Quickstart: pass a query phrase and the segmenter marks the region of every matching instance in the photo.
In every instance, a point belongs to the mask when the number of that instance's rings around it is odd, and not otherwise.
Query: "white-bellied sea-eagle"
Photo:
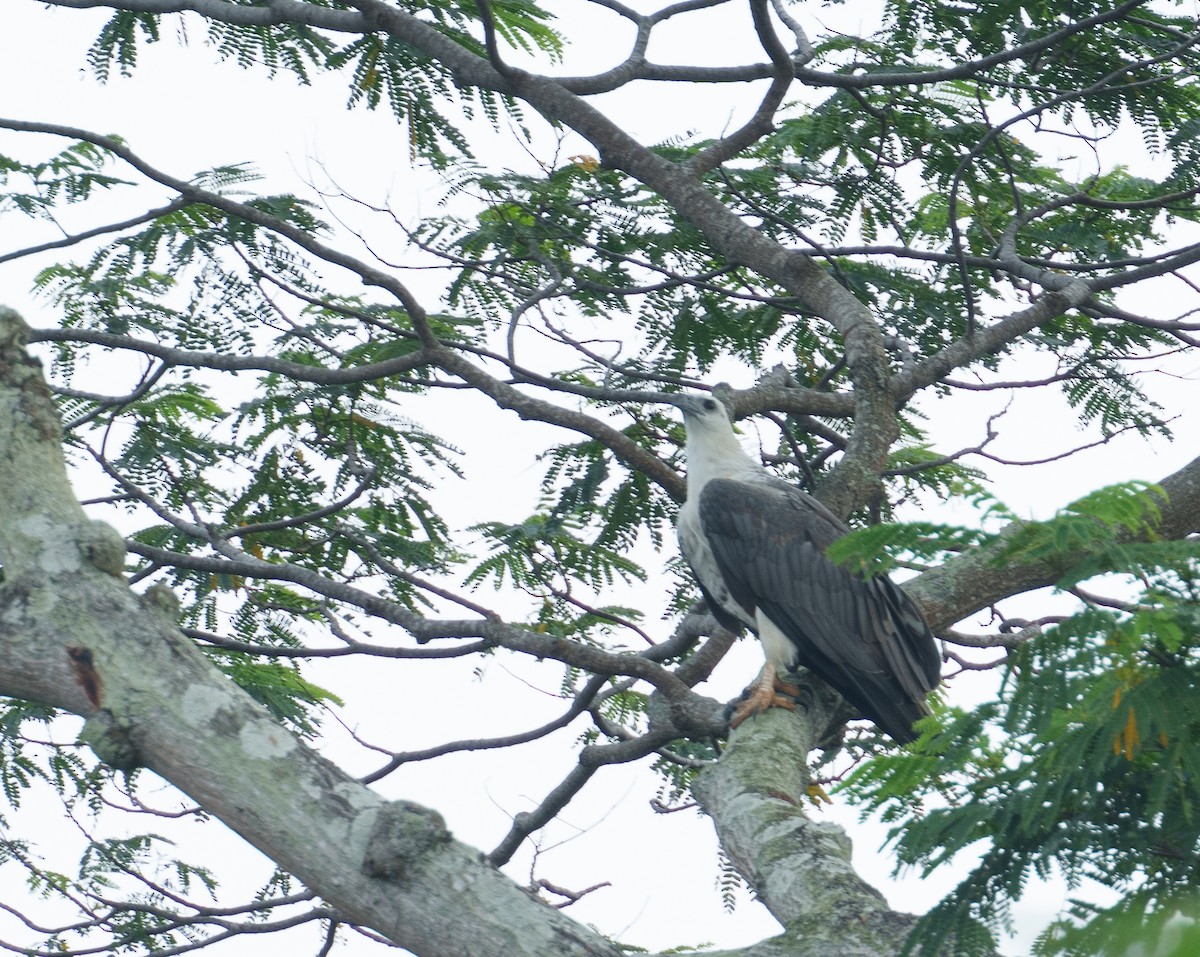
[[[765,469],[742,449],[723,403],[709,396],[689,395],[673,400],[684,416],[687,432],[687,498],[678,515],[677,528],[681,548],[716,619],[733,632],[746,626],[761,639],[767,662],[747,701],[738,709],[733,724],[778,702],[779,675],[799,664],[814,672],[898,743],[914,741],[913,722],[927,713],[926,695],[939,683],[940,657],[935,639],[916,605],[886,575],[866,578],[828,560],[823,550],[849,529],[820,502]]]

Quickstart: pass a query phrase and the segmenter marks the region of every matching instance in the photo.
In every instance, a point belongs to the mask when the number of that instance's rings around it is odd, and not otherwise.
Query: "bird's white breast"
[[[722,609],[757,633],[759,625],[755,615],[734,600],[716,562],[700,519],[699,504],[705,485],[712,479],[729,479],[746,482],[768,482],[773,479],[761,466],[747,455],[738,442],[724,410],[718,413],[687,419],[688,495],[678,514],[676,525],[681,551],[703,588]]]

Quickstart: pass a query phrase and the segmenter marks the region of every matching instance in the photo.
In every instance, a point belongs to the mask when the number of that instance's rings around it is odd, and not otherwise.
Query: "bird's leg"
[[[793,699],[782,697],[780,691],[793,696],[800,694],[800,688],[782,682],[779,678],[774,663],[768,662],[764,666],[758,677],[747,690],[745,697],[736,710],[730,722],[730,727],[735,728],[752,715],[760,713],[771,707],[782,707],[794,710],[797,704]]]

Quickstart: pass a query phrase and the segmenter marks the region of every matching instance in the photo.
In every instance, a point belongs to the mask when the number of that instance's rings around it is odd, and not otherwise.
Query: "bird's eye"
[[[706,411],[716,411],[718,407],[716,401],[711,399],[707,399],[703,402],[703,406]]]

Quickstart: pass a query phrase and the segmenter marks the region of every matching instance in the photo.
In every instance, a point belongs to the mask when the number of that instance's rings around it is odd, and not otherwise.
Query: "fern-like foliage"
[[[244,68],[259,67],[272,75],[286,71],[306,85],[317,71],[346,71],[349,75],[349,105],[361,103],[372,109],[385,105],[407,126],[412,153],[445,168],[452,158],[471,155],[462,127],[463,117],[472,118],[477,110],[495,125],[504,113],[519,119],[520,111],[512,100],[459,83],[450,67],[402,41],[375,32],[343,43],[307,25],[282,23],[267,27],[213,20],[206,23],[209,43],[220,55]],[[115,12],[102,28],[87,55],[95,76],[106,81],[115,69],[124,76],[136,69],[140,43],[160,41],[164,14]],[[499,37],[510,46],[528,53],[541,52],[556,60],[562,52],[562,39],[550,25],[551,15],[529,0],[493,0],[489,5],[491,20]],[[471,32],[480,19],[477,5],[450,0],[405,4],[409,11],[472,53],[483,54],[483,46]],[[353,8],[333,0],[318,0],[314,5],[344,10]]]
[[[1152,486],[1133,484],[1104,488],[1078,501],[1047,522],[1029,524],[997,551],[1001,563],[1017,556],[1045,561],[1066,554],[1087,556],[1064,575],[1064,587],[1102,573],[1117,573],[1137,589],[1136,597],[1121,609],[1089,605],[1047,630],[1040,638],[1010,653],[1000,700],[971,712],[946,711],[913,749],[874,758],[856,770],[843,787],[895,825],[893,835],[901,863],[927,873],[971,850],[980,858],[956,890],[923,918],[908,948],[916,955],[983,953],[993,947],[996,934],[1009,928],[1011,904],[1022,896],[1030,880],[1060,873],[1073,887],[1085,880],[1100,882],[1116,893],[1119,903],[1106,909],[1078,904],[1039,939],[1037,954],[1046,957],[1125,954],[1131,942],[1157,940],[1178,908],[1194,908],[1194,889],[1200,877],[1200,685],[1200,549],[1192,542],[1125,544],[1129,533],[1145,534],[1156,526],[1161,492]],[[913,548],[913,532],[890,536]]]

